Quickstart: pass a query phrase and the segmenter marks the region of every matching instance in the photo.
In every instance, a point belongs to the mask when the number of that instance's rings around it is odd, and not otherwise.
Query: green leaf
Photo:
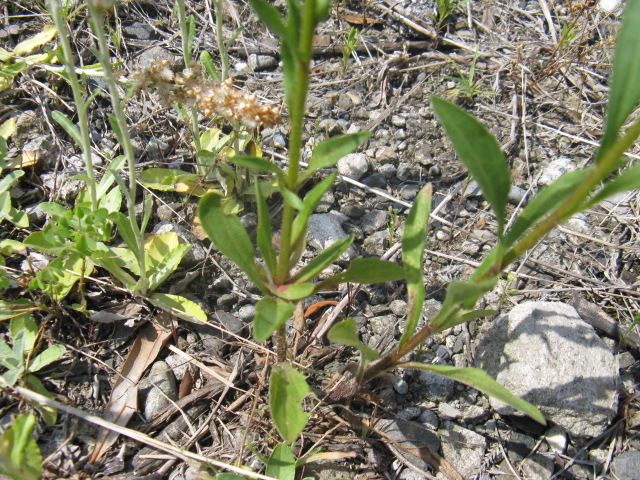
[[[502,236],[506,215],[506,208],[510,186],[510,175],[506,161],[498,143],[491,133],[476,119],[471,115],[455,105],[437,97],[431,97],[432,106],[461,160],[478,184],[482,191],[484,196],[491,206],[496,216],[498,223],[498,236]]]
[[[567,197],[586,177],[589,173],[591,169],[583,169],[565,174],[543,189],[530,201],[522,211],[507,234],[504,237],[502,242],[506,248],[514,244],[526,230],[534,225],[554,209],[563,203]]]
[[[264,291],[264,283],[258,271],[255,261],[254,249],[248,234],[238,217],[225,214],[222,207],[222,197],[213,193],[209,193],[200,200],[199,207],[199,216],[203,229],[219,251],[239,266],[258,287]]]
[[[277,10],[271,5],[264,0],[249,0],[249,3],[260,19],[274,35],[281,39],[287,38],[287,31],[285,28],[282,18]]]
[[[280,167],[267,159],[259,157],[253,156],[238,155],[238,156],[229,157],[228,162],[243,167],[247,168],[252,171],[258,173],[272,173],[283,177],[284,173]]]
[[[434,325],[440,326],[438,322],[442,314],[449,312],[456,308],[461,308],[466,310],[470,310],[474,307],[481,295],[490,290],[497,283],[497,278],[493,278],[482,282],[474,281],[463,282],[461,281],[453,281],[448,285],[446,295],[440,312],[433,320]]]
[[[183,44],[186,48],[185,57],[190,61],[192,57],[192,50],[194,42],[195,36],[195,18],[191,15],[186,18],[187,39],[185,44]]]
[[[306,179],[319,169],[333,167],[343,157],[353,152],[370,137],[370,132],[361,132],[359,133],[337,136],[321,141],[314,149],[308,166],[301,176],[301,181]]]
[[[411,362],[400,365],[403,367],[423,370],[450,378],[476,389],[505,403],[525,414],[542,425],[546,425],[546,421],[543,416],[537,408],[526,401],[514,395],[505,388],[500,385],[483,370],[475,368],[461,368],[449,366],[420,364],[420,363]]]
[[[78,127],[63,113],[56,110],[51,113],[53,119],[64,128],[64,129],[73,139],[79,146],[83,144],[81,133]]]
[[[216,68],[213,62],[211,55],[206,51],[202,51],[200,55],[200,61],[208,75],[214,80],[218,82],[222,80],[219,73]]]
[[[414,202],[406,221],[402,240],[403,260],[405,276],[407,280],[408,312],[403,334],[398,345],[403,344],[413,336],[419,320],[425,296],[423,269],[424,248],[429,220],[432,191],[431,184],[427,184],[419,193]]]
[[[10,322],[10,330],[11,336],[14,341],[15,342],[19,335],[22,334],[23,338],[22,348],[24,353],[28,353],[34,348],[38,334],[38,326],[33,316],[29,314],[22,315],[12,318]]]
[[[640,48],[640,37],[637,30],[640,23],[640,3],[636,1],[629,1],[626,5],[621,27],[618,33],[614,57],[612,78],[607,113],[605,132],[596,159],[601,158],[601,153],[614,143],[619,131],[629,116],[637,106],[640,99]]]
[[[57,411],[54,407],[46,406],[36,402],[28,401],[32,406],[37,409],[42,416],[45,423],[49,426],[55,425],[57,418]],[[47,390],[39,379],[35,375],[29,374],[26,377],[27,386],[36,392],[51,399],[52,393]]]
[[[306,282],[327,268],[340,258],[340,257],[351,245],[353,243],[354,237],[353,233],[347,237],[340,239],[324,250],[316,257],[299,271],[294,277],[294,281],[299,282]]]
[[[292,191],[285,185],[278,181],[278,190],[282,196],[284,201],[289,205],[295,209],[299,211],[303,210],[305,207],[304,203],[297,194]]]
[[[284,443],[277,444],[267,461],[265,475],[282,480],[295,480],[296,460],[290,447]]]
[[[317,285],[311,283],[294,283],[296,284],[291,284],[275,286],[268,286],[274,295],[285,300],[292,300],[290,301],[300,300],[313,294]]]
[[[26,173],[21,170],[15,170],[7,173],[5,177],[0,180],[0,192],[5,192],[21,177]]]
[[[317,285],[316,291],[320,291],[328,286],[347,282],[372,284],[400,280],[404,278],[404,269],[395,263],[374,258],[356,258],[350,264],[346,271],[330,277]]]
[[[157,267],[152,269],[149,273],[149,289],[154,290],[166,280],[178,267],[181,261],[191,248],[191,245],[185,244],[178,246],[166,255],[163,260],[159,263]]]
[[[32,52],[37,48],[49,42],[55,37],[58,32],[55,26],[50,24],[51,25],[45,25],[41,31],[34,35],[22,41],[16,45],[13,51],[16,56],[23,56]]]
[[[176,169],[158,168],[150,168],[140,172],[140,182],[146,187],[162,191],[171,191],[175,190],[175,184],[188,182],[192,180],[197,180],[201,177],[199,175],[193,174]]]
[[[306,425],[309,415],[302,410],[301,403],[310,390],[304,376],[291,366],[287,364],[277,364],[272,369],[270,380],[269,402],[272,419],[281,437],[289,443],[293,443]]]
[[[136,237],[133,231],[131,226],[130,221],[125,215],[118,211],[114,216],[114,222],[118,228],[118,232],[125,243],[131,250],[131,252],[135,257],[135,253],[138,247]]]
[[[272,241],[272,235],[271,220],[268,208],[258,179],[254,177],[254,182],[256,198],[258,219],[257,234],[257,244],[268,270],[273,277],[277,267],[276,253]]]
[[[294,220],[292,230],[293,245],[297,244],[304,239],[307,230],[308,220],[322,197],[334,183],[337,176],[337,172],[334,172],[312,188],[305,197],[303,202],[304,206]]]
[[[578,211],[582,211],[595,205],[601,202],[607,198],[618,193],[638,189],[640,189],[640,164],[635,164],[604,185],[599,191],[579,207]]]
[[[97,197],[101,199],[109,190],[116,180],[116,176],[119,175],[126,160],[126,157],[123,155],[119,155],[110,162],[99,183],[96,192]]]
[[[191,323],[202,324],[207,322],[207,315],[198,304],[181,296],[169,294],[157,293],[153,293],[148,299],[155,306]]]
[[[48,348],[34,359],[31,362],[28,366],[28,370],[31,372],[36,372],[52,363],[56,361],[66,352],[66,348],[62,345],[54,345]]]
[[[272,334],[292,316],[296,306],[292,303],[269,297],[264,297],[255,304],[254,330],[253,334],[255,341],[264,341],[269,338]]]
[[[317,0],[316,5],[316,22],[321,22],[326,20],[330,17],[331,9],[332,0]]]
[[[42,473],[42,465],[43,459],[36,441],[31,436],[36,420],[34,414],[21,414],[15,420],[11,426],[5,431],[0,440],[0,473],[8,476],[15,480],[38,480]]]
[[[246,477],[239,476],[239,475],[232,473],[224,472],[226,473],[220,473],[216,475],[215,480],[246,480]]]
[[[342,344],[356,348],[360,351],[363,366],[379,357],[379,352],[365,345],[360,339],[357,333],[356,322],[354,318],[348,317],[347,319],[334,325],[328,333],[328,339],[332,342]]]

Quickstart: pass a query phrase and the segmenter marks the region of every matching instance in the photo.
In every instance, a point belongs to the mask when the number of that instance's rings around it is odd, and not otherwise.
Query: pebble
[[[381,229],[386,227],[389,220],[390,215],[388,211],[384,210],[372,210],[364,216],[361,220],[361,228],[365,234],[371,234]]]
[[[398,375],[394,375],[391,381],[394,389],[398,394],[402,395],[406,395],[408,392],[409,388],[408,384],[404,378]]]
[[[445,402],[441,402],[438,406],[438,413],[441,418],[445,418],[456,419],[462,417],[461,411],[457,409],[454,405]]]
[[[420,422],[432,430],[437,430],[439,426],[440,421],[438,416],[432,411],[428,409],[424,409],[420,414],[419,419]]]
[[[178,392],[175,377],[169,365],[163,361],[157,361],[152,366],[147,378],[148,386],[144,390],[148,389],[148,393],[144,405],[144,417],[149,422],[151,421],[171,403],[171,401],[176,401],[178,397]]]
[[[263,55],[251,54],[248,58],[248,64],[250,68],[256,71],[261,71],[276,68],[278,63],[275,57],[267,55]]]
[[[369,163],[364,153],[352,153],[340,159],[337,164],[337,169],[340,174],[359,181],[369,169]]]
[[[250,304],[248,304],[240,307],[238,311],[238,316],[242,321],[247,322],[251,322],[253,319],[255,315],[255,306]]]

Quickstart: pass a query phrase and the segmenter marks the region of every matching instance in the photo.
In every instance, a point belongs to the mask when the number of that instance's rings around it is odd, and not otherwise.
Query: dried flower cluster
[[[180,74],[176,74],[170,69],[168,60],[164,60],[136,73],[138,89],[155,88],[162,102],[168,105],[177,103],[183,105],[194,105],[203,112],[205,116],[216,114],[249,127],[254,128],[261,125],[270,126],[283,123],[279,107],[259,104],[256,95],[247,93],[234,87],[231,77],[222,83],[216,83],[205,78],[202,66],[193,66],[187,69]]]

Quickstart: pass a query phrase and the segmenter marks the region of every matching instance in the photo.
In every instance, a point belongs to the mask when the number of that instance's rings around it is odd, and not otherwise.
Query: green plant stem
[[[229,70],[229,62],[227,45],[224,39],[223,26],[223,13],[222,0],[214,0],[213,2],[216,19],[215,18],[216,26],[216,35],[221,64],[221,78],[223,81],[227,79]]]
[[[284,188],[288,188],[296,194],[299,188],[298,184],[302,146],[302,137],[304,126],[304,114],[309,83],[308,75],[312,49],[313,38],[315,27],[315,18],[316,0],[307,0],[304,6],[300,44],[296,60],[293,102],[289,105],[290,115],[289,122],[290,126],[289,161],[287,176],[287,184]],[[280,285],[285,283],[289,274],[292,245],[292,228],[295,212],[293,207],[286,203],[284,204],[280,240],[280,249],[275,278],[275,284]],[[297,47],[291,45],[292,49]]]
[[[148,283],[145,260],[144,235],[137,222],[135,211],[135,202],[137,190],[135,158],[124,111],[121,103],[117,84],[111,62],[110,55],[102,22],[102,11],[95,5],[94,0],[89,0],[87,4],[90,14],[89,20],[92,29],[97,39],[99,48],[97,53],[103,68],[104,76],[109,91],[114,112],[114,117],[120,131],[120,139],[128,166],[129,182],[128,188],[123,193],[127,200],[130,225],[136,239],[137,247],[136,257],[139,267],[141,288],[139,293],[145,296]]]
[[[87,106],[82,96],[82,88],[79,82],[75,69],[71,47],[66,32],[67,26],[62,16],[60,5],[58,0],[49,0],[49,9],[58,33],[58,39],[63,51],[63,55],[61,59],[71,87],[78,116],[78,124],[81,136],[81,143],[80,145],[85,161],[86,174],[88,179],[87,186],[91,203],[91,209],[95,212],[98,208],[98,204],[96,183],[92,160],[91,144],[89,132],[89,124],[87,114]]]
[[[178,14],[179,22],[181,29],[181,43],[185,68],[189,68],[192,59],[191,52],[191,46],[189,43],[189,34],[187,22],[185,3],[184,0],[177,0],[176,5]]]

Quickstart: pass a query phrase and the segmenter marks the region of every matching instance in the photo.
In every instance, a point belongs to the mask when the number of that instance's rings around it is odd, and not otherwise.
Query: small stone
[[[451,358],[453,353],[450,348],[447,347],[443,345],[439,345],[435,348],[435,352],[437,356],[446,362],[450,361]]]
[[[219,310],[215,312],[217,318],[224,327],[223,331],[231,333],[235,335],[240,335],[245,328],[246,324],[235,316],[227,312]]]
[[[407,382],[402,377],[398,375],[394,375],[392,379],[392,385],[396,392],[401,395],[405,395],[408,393],[409,387]]]
[[[556,425],[552,427],[547,431],[545,435],[545,439],[547,443],[555,453],[562,455],[565,451],[567,447],[568,443],[568,439],[565,430],[561,427]]]
[[[430,372],[420,370],[418,377],[421,383],[421,390],[424,391],[427,398],[433,398],[445,400],[451,397],[455,391],[455,381],[449,378]]]
[[[396,299],[391,302],[389,306],[390,309],[393,314],[398,316],[402,316],[406,315],[408,306],[406,301],[398,299]]]
[[[571,159],[564,157],[562,157],[552,161],[546,166],[543,169],[538,180],[538,186],[548,186],[564,174],[575,170],[575,166]]]
[[[390,212],[383,210],[372,210],[363,217],[361,221],[361,228],[365,234],[371,234],[381,229],[386,227],[389,220]]]
[[[184,377],[187,370],[189,370],[192,375],[195,375],[197,369],[194,365],[183,357],[177,354],[173,353],[165,358],[165,361],[175,376],[176,380],[181,381]]]
[[[442,456],[449,462],[459,471],[463,478],[472,478],[481,468],[486,448],[486,439],[481,435],[458,425],[452,422],[444,422],[439,432],[446,440],[442,444]]]
[[[410,406],[398,412],[398,417],[404,420],[412,420],[420,416],[421,411],[419,407],[414,406]]]
[[[428,172],[431,177],[435,177],[440,176],[441,172],[441,170],[439,166],[438,165],[434,165],[429,168]]]
[[[383,173],[378,172],[369,176],[362,180],[362,183],[372,188],[380,188],[385,187],[387,183],[387,179]]]
[[[425,425],[430,429],[434,431],[438,429],[440,421],[437,415],[433,411],[426,409],[421,412],[419,417],[419,421]]]
[[[155,46],[143,51],[137,58],[137,62],[138,68],[143,69],[150,67],[152,65],[159,63],[163,61],[168,61],[172,63],[176,63],[176,57],[171,52],[164,48],[159,46]]]
[[[307,236],[310,245],[318,250],[325,250],[337,241],[348,236],[341,226],[346,217],[342,215],[332,212],[324,214],[314,214],[310,216],[308,225]],[[340,259],[346,261],[350,261],[358,255],[356,247],[352,245],[342,255]]]
[[[147,394],[144,406],[144,417],[149,423],[173,401],[177,400],[178,394],[175,377],[171,369],[167,363],[163,361],[157,361],[152,366],[149,374],[147,378],[147,384],[146,388],[140,390],[147,390]]]
[[[405,127],[406,125],[406,118],[402,117],[398,115],[392,115],[391,120],[391,124],[396,127],[401,128]]]
[[[404,185],[401,189],[400,192],[400,197],[405,200],[413,200],[417,195],[420,189],[421,188],[417,185],[412,184],[408,185]]]
[[[462,417],[462,413],[456,407],[451,404],[445,402],[441,402],[438,407],[438,412],[440,416],[445,418],[456,419]]]
[[[273,57],[268,55],[264,55],[250,54],[248,60],[248,64],[250,68],[256,71],[260,71],[277,68],[278,61]]]
[[[419,423],[398,419],[382,419],[377,423],[377,428],[403,447],[405,447],[409,450],[427,447],[436,452],[440,450],[440,442],[436,434]],[[423,470],[429,470],[428,463],[419,458],[408,453],[403,453],[412,464]]]
[[[395,334],[397,319],[394,315],[386,315],[374,317],[370,319],[370,327],[372,332],[377,335],[386,335],[390,333]]]
[[[442,241],[444,241],[448,239],[448,235],[443,231],[441,230],[437,230],[435,235],[437,240]]]
[[[253,319],[255,315],[255,306],[250,304],[246,305],[242,305],[238,311],[238,316],[242,321],[247,322],[251,322]]]
[[[402,162],[398,167],[396,174],[396,178],[401,181],[405,181],[411,178],[414,174],[416,169],[414,165],[410,163],[406,162]]]
[[[364,216],[366,212],[366,210],[364,206],[360,204],[346,204],[342,209],[342,213],[353,219],[358,219]]]
[[[337,168],[340,174],[347,176],[356,180],[360,180],[369,169],[369,164],[365,154],[359,153],[352,153],[340,159],[337,164]]]
[[[133,22],[133,23],[124,27],[123,30],[124,34],[130,37],[135,38],[139,40],[148,40],[152,38],[154,34],[154,31],[151,25],[141,22]]]
[[[388,232],[384,231],[377,231],[369,236],[364,240],[363,245],[364,250],[368,255],[373,256],[382,256],[389,245],[389,236]]]
[[[639,480],[638,472],[640,472],[640,451],[636,450],[631,450],[621,454],[613,460],[612,466],[612,470],[615,474],[618,480]]]

